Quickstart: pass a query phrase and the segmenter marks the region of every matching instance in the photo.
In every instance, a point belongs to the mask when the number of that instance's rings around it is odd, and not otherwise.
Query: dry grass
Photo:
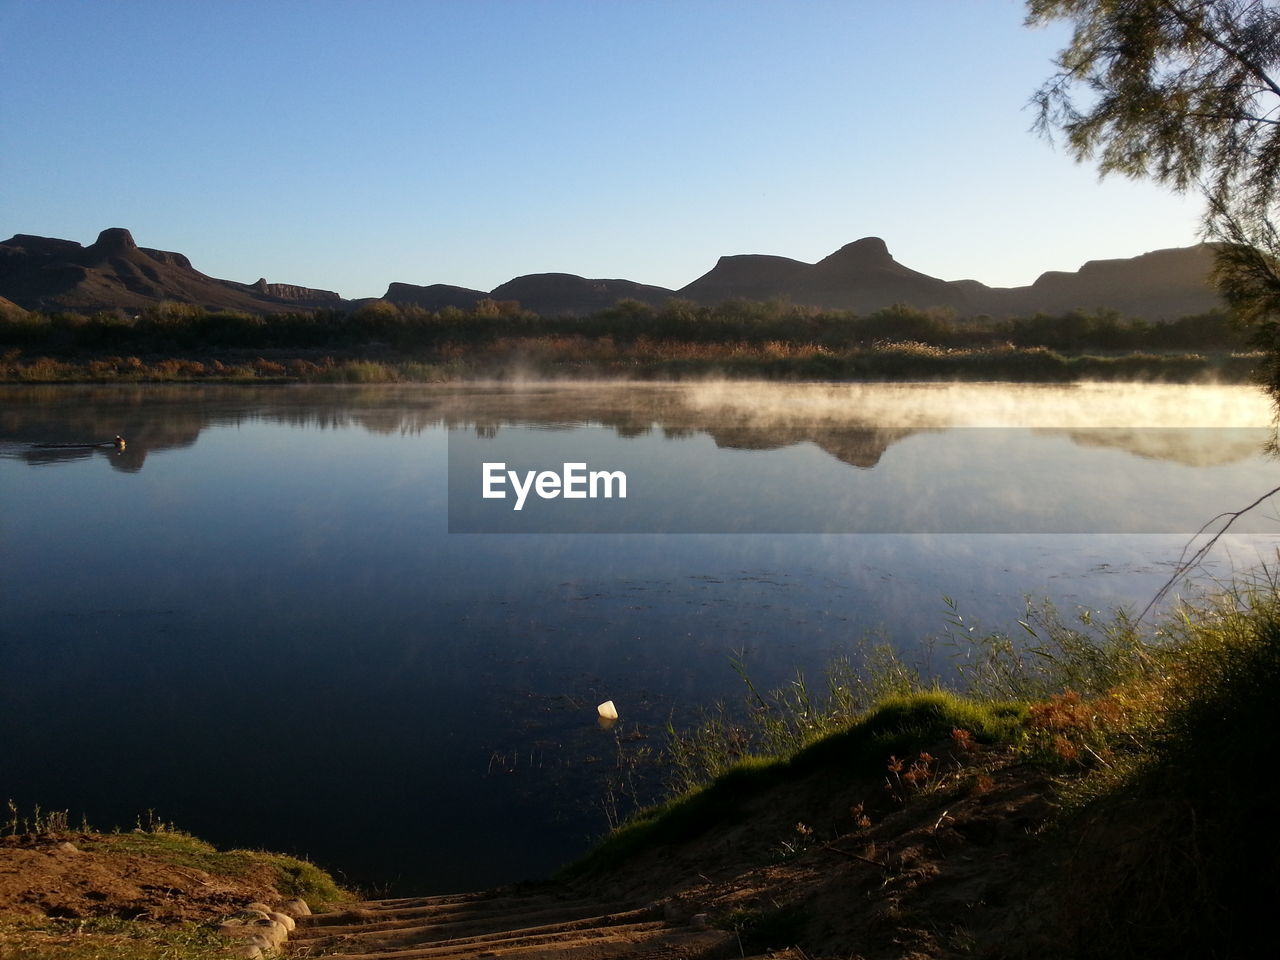
[[[11,919],[0,918],[0,960],[224,960],[229,954],[229,943],[206,927],[194,924],[166,927],[135,921],[106,918],[72,920],[53,918],[35,919],[31,918]]]

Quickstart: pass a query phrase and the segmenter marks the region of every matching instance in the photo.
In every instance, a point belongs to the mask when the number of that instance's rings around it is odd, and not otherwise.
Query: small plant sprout
[[[871,827],[871,821],[865,812],[865,805],[862,801],[850,807],[850,814],[855,826],[861,829],[865,829]]]
[[[977,744],[972,735],[969,731],[961,728],[953,728],[951,732],[951,739],[958,749],[966,753],[971,753],[977,750]]]

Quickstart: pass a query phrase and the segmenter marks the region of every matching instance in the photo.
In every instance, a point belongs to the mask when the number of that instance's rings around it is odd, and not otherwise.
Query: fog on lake
[[[9,747],[0,786],[3,797],[127,827],[148,809],[216,843],[296,851],[378,890],[443,892],[542,875],[577,855],[607,828],[605,784],[620,749],[660,749],[665,722],[688,722],[713,701],[742,699],[729,658],[740,655],[761,687],[813,676],[864,637],[882,637],[940,676],[965,652],[955,636],[939,644],[950,596],[971,624],[1014,630],[1029,595],[1074,610],[1141,609],[1169,576],[1190,535],[1217,513],[1241,507],[1275,485],[1270,402],[1252,387],[1142,385],[724,384],[492,384],[355,387],[16,387],[0,389],[0,605],[0,736]],[[534,468],[577,462],[627,474],[627,498],[495,500],[482,498],[483,463]],[[1250,512],[1214,552],[1205,575],[1226,578],[1273,556],[1274,510]],[[623,722],[600,730],[595,705],[614,700]],[[127,446],[88,446],[122,434]]]

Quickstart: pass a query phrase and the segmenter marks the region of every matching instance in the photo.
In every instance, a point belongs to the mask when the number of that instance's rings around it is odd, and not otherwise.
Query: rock
[[[277,908],[279,912],[291,917],[296,918],[310,916],[312,912],[304,900],[295,898],[284,902]]]
[[[239,960],[258,960],[264,956],[260,945],[249,943],[245,943],[233,947],[230,952],[230,956]]]
[[[244,911],[249,911],[261,913],[265,916],[269,914],[274,908],[262,902],[252,902],[243,908]]]
[[[284,926],[286,930],[291,932],[296,928],[296,924],[294,918],[286,914],[276,911],[271,911],[268,915],[272,920]]]
[[[73,843],[65,841],[56,845],[55,849],[67,853],[77,854],[81,852]]]
[[[228,922],[232,922],[241,925],[271,920],[268,914],[270,908],[263,909],[251,908],[246,908],[239,911],[230,918]]]
[[[261,278],[252,288],[265,295],[279,299],[293,301],[301,305],[339,307],[344,302],[336,292],[311,288],[294,284],[280,283],[267,283],[265,278]]]
[[[105,255],[123,253],[137,249],[137,245],[129,230],[122,228],[109,228],[101,231],[96,241],[91,248],[93,252]]]
[[[226,922],[218,925],[217,929],[221,935],[250,943],[257,943],[266,950],[273,950],[288,939],[288,931],[283,924],[270,920],[246,923]]]

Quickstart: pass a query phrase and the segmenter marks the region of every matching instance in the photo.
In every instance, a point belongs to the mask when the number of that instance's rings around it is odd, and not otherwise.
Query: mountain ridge
[[[946,281],[899,264],[882,238],[870,236],[853,241],[814,263],[768,254],[722,255],[711,269],[684,287],[673,289],[625,279],[592,279],[562,272],[520,275],[487,292],[443,283],[391,282],[382,298],[344,299],[335,292],[261,278],[251,284],[214,278],[197,271],[185,254],[139,246],[126,228],[104,229],[92,245],[22,233],[0,243],[0,299],[27,310],[61,311],[138,310],[167,300],[209,309],[265,314],[322,309],[349,311],[376,299],[436,311],[447,308],[471,309],[482,300],[516,301],[522,308],[544,315],[583,315],[600,312],[627,298],[658,307],[675,298],[710,306],[733,300],[784,300],[803,307],[867,313],[899,304],[921,309],[943,308],[961,315],[1009,316],[1105,309],[1154,322],[1221,308],[1224,304],[1208,280],[1215,248],[1208,244],[1151,251],[1129,258],[1089,260],[1076,271],[1047,270],[1027,287],[992,287],[972,279]]]

